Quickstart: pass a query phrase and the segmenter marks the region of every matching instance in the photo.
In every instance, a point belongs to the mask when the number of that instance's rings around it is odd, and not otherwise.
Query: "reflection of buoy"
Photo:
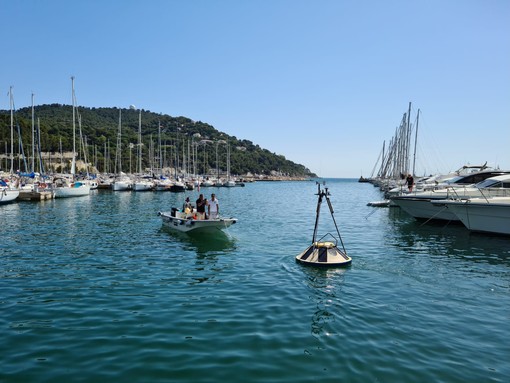
[[[298,255],[296,257],[296,261],[303,264],[316,266],[335,267],[341,267],[350,265],[352,260],[347,254],[336,223],[333,213],[334,213],[329,197],[328,187],[325,191],[321,191],[319,182],[318,184],[318,202],[317,206],[315,226],[311,245]],[[324,197],[325,197],[329,207],[333,221],[335,225],[342,249],[338,249],[338,240],[330,233],[328,233],[316,241],[316,237],[319,219],[321,203]],[[323,240],[327,237],[331,237],[334,241],[329,241]]]

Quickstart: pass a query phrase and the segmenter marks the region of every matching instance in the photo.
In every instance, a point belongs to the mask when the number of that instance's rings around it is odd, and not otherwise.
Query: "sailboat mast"
[[[31,108],[32,116],[31,114],[32,122],[32,158],[31,171],[35,171],[35,131],[34,104],[34,94],[33,92],[31,96],[32,106],[32,110]]]
[[[63,162],[63,157],[62,144],[62,140],[60,136],[59,141],[60,158],[60,170],[62,174],[63,172],[64,167]]]
[[[159,156],[159,168],[162,175],[163,162],[162,155],[161,132],[161,124],[159,120],[158,123],[158,138]]]
[[[417,112],[416,125],[415,140],[414,145],[413,164],[413,173],[412,171],[413,176],[415,175],[415,171],[416,153],[417,139],[418,131],[418,127],[420,110],[419,108]]]
[[[12,91],[12,87],[11,85],[9,90],[10,102],[10,118],[11,138],[10,158],[11,162],[10,173],[13,174],[14,168],[14,125],[13,121],[14,117],[13,112],[14,106]]]
[[[138,170],[141,175],[142,173],[142,145],[141,126],[141,110],[139,110],[139,122],[138,141],[138,155],[139,153],[138,159],[139,163]]]
[[[42,157],[41,146],[41,140],[40,125],[40,121],[38,117],[37,126],[37,137],[38,145],[37,143],[39,158],[39,167],[41,175],[44,174],[44,166]]]
[[[116,173],[120,175],[122,171],[121,164],[121,109],[119,109],[119,118],[118,127],[117,142],[116,161],[115,160]]]
[[[76,171],[76,147],[75,142],[76,136],[75,115],[75,98],[74,81],[75,77],[73,76],[71,77],[72,83],[72,114],[73,136],[73,147],[72,160],[71,173],[74,180],[74,178]]]
[[[405,165],[406,171],[408,170],[409,166],[409,154],[410,148],[411,126],[411,121],[410,123],[411,115],[411,102],[409,102],[409,106],[407,120],[407,124],[406,143],[406,154],[405,161],[406,161]]]

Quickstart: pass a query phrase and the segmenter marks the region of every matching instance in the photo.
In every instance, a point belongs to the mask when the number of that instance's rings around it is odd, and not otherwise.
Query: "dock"
[[[18,200],[29,201],[38,201],[49,200],[54,199],[54,192],[52,191],[20,191],[18,198]]]

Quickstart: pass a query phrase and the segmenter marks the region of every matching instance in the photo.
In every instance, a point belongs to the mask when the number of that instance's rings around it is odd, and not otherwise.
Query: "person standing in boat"
[[[410,174],[409,173],[406,179],[409,192],[412,192],[414,184],[414,179],[412,175]]]
[[[197,218],[201,220],[206,219],[205,213],[205,209],[207,204],[207,200],[205,198],[204,200],[203,194],[200,194],[199,197],[200,198],[196,200],[196,204]]]
[[[212,194],[211,195],[211,201],[209,201],[208,206],[208,211],[209,219],[217,219],[219,215],[219,203],[218,198],[217,200],[214,193]]]

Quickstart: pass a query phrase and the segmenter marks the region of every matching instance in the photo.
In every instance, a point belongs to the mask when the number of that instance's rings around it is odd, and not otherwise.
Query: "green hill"
[[[226,171],[227,140],[230,148],[231,174],[244,175],[248,173],[266,175],[277,173],[294,177],[315,177],[313,173],[305,167],[260,147],[248,140],[242,140],[219,131],[209,124],[184,117],[174,117],[142,110],[141,115],[143,164],[143,168],[175,167],[182,167],[184,151],[186,158],[193,158],[191,147],[195,147],[195,171],[202,174],[216,169],[216,153],[218,153],[218,166],[222,171]],[[122,169],[127,172],[131,169],[136,172],[138,144],[139,111],[133,109],[77,107],[76,123],[77,151],[82,159],[84,145],[89,162],[101,172],[107,171],[114,172],[115,165],[120,109],[122,116],[121,151]],[[72,109],[71,105],[52,104],[35,106],[35,121],[40,120],[41,152],[59,153],[73,151]],[[29,106],[16,111],[14,115],[14,149],[15,157],[20,151],[18,128],[21,132],[22,147],[26,158],[32,155],[32,111]],[[10,157],[10,110],[0,110],[0,158],[0,168],[6,168],[5,156]],[[81,117],[82,145],[79,145],[79,132],[78,113]]]

